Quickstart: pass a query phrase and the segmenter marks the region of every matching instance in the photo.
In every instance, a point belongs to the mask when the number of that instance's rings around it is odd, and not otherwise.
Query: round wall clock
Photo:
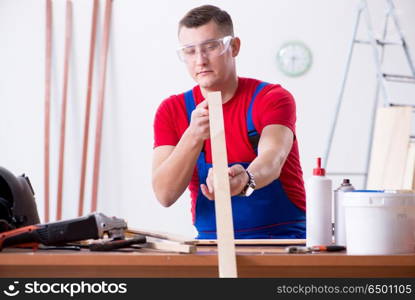
[[[312,63],[312,54],[310,50],[304,43],[297,41],[291,41],[282,45],[278,51],[277,56],[277,63],[278,67],[284,74],[288,76],[295,77],[305,74],[310,68]]]

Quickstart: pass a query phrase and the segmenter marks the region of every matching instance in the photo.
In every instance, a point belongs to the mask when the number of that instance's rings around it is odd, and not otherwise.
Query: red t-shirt
[[[246,115],[250,101],[255,89],[260,81],[253,79],[239,77],[238,86],[234,96],[223,105],[223,112],[228,162],[250,162],[255,159],[256,155],[248,139],[246,121]],[[261,134],[264,127],[271,124],[278,124],[288,127],[295,135],[296,107],[293,96],[278,84],[268,84],[257,96],[253,107],[252,116],[257,133]],[[176,146],[188,125],[184,94],[170,96],[161,103],[156,113],[154,123],[154,147],[169,145]],[[285,192],[290,200],[300,209],[305,210],[305,194],[302,170],[300,163],[297,139],[295,138],[291,150],[283,167],[279,178]],[[197,167],[189,184],[192,201],[192,211],[194,219],[195,206],[199,185],[199,180],[197,174]],[[204,100],[199,85],[193,88],[196,105]],[[211,163],[211,145],[210,140],[205,140],[206,163]]]

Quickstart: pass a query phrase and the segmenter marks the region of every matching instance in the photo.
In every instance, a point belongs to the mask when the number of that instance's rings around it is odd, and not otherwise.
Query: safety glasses
[[[229,48],[231,42],[233,38],[232,36],[227,36],[217,39],[209,40],[196,44],[191,44],[180,47],[177,51],[180,60],[187,63],[194,61],[199,53],[207,58],[211,58],[223,55]]]

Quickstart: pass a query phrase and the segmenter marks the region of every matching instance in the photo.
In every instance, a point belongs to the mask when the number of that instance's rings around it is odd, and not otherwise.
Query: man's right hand
[[[186,189],[192,177],[197,160],[203,145],[203,141],[210,137],[209,114],[207,101],[205,100],[195,107],[191,115],[191,120],[189,126],[184,133],[179,142],[176,146],[165,145],[154,148],[152,175],[152,181],[153,189],[157,198],[162,205],[167,207],[173,204],[182,194]]]
[[[203,141],[210,138],[210,131],[209,118],[208,103],[206,99],[196,106],[191,115],[191,119],[188,130],[191,135],[196,139],[200,141]]]

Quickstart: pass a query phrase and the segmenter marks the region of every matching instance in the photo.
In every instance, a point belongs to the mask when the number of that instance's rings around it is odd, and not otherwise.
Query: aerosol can
[[[335,214],[334,222],[334,240],[336,245],[346,246],[345,218],[345,211],[343,203],[344,193],[346,192],[355,190],[349,179],[343,179],[343,181],[339,187],[334,191],[334,216]]]

